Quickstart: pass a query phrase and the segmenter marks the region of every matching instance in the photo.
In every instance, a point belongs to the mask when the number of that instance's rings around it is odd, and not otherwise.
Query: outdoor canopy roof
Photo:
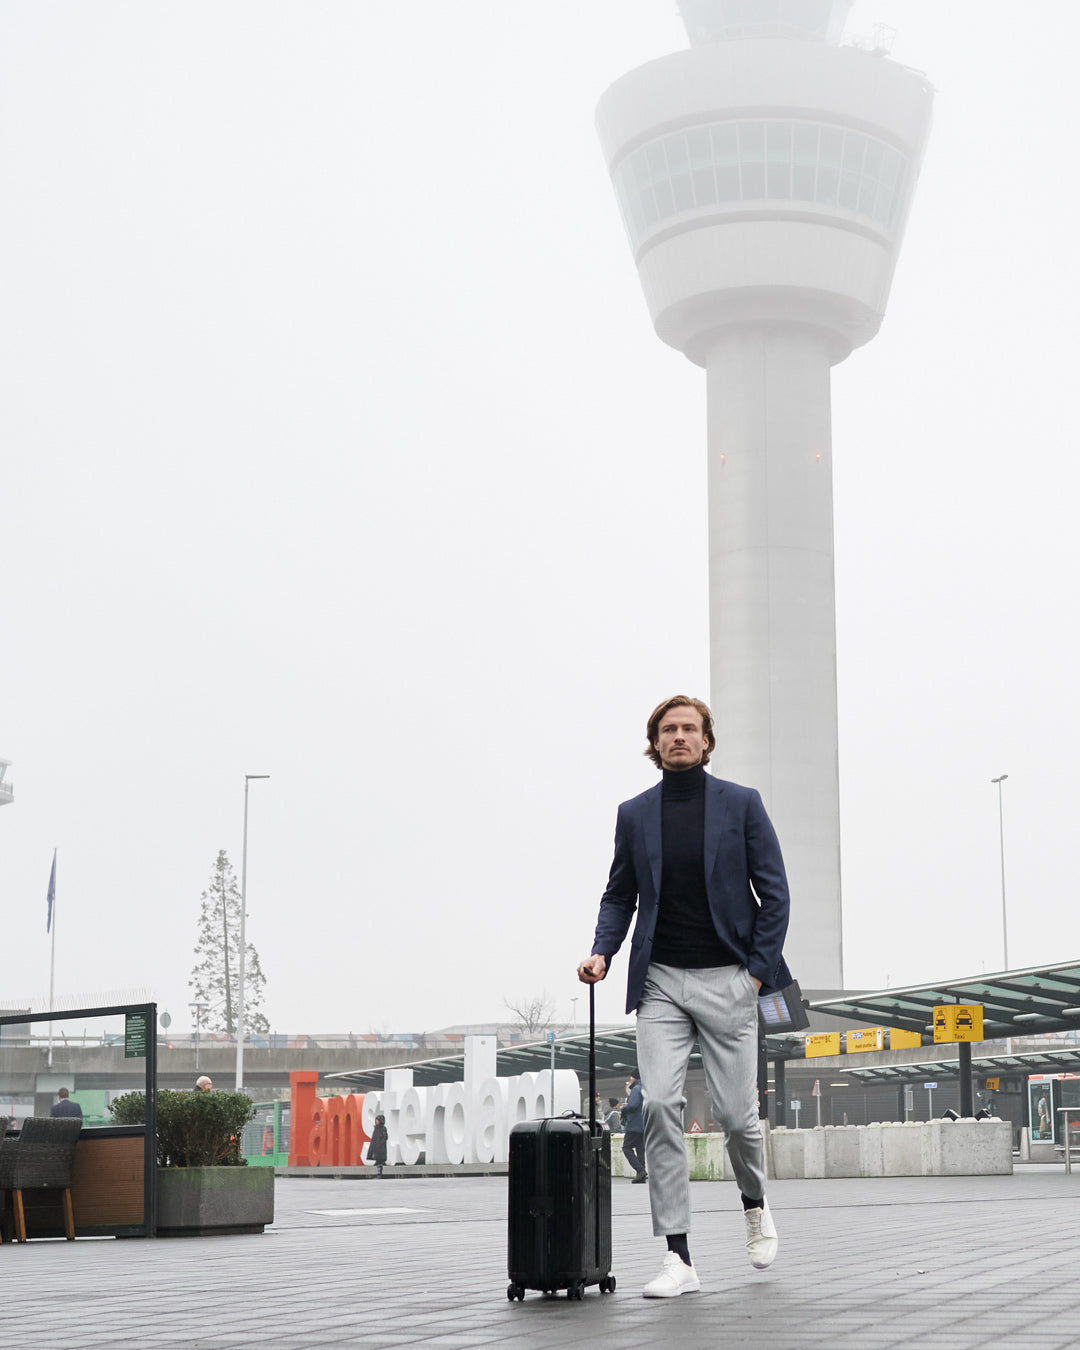
[[[1040,1074],[1080,1073],[1080,1045],[1069,1049],[1042,1051],[1034,1050],[988,1056],[972,1057],[971,1069],[979,1075],[1003,1075],[1020,1071],[1023,1075]],[[926,1080],[953,1080],[960,1076],[959,1054],[956,1058],[945,1060],[930,1060],[868,1065],[847,1063],[835,1071],[854,1078],[863,1083],[914,1083]],[[859,1061],[874,1057],[860,1054],[849,1058]]]
[[[412,1070],[414,1086],[425,1086],[464,1080],[464,1055],[453,1056],[330,1075],[326,1079],[343,1079],[361,1090],[377,1090],[383,1086],[383,1074],[390,1068]],[[601,1077],[615,1075],[624,1077],[637,1066],[635,1026],[631,1026],[596,1033],[596,1072]],[[502,1077],[550,1069],[552,1042],[540,1041],[497,1048],[497,1073]],[[555,1042],[555,1068],[573,1070],[585,1079],[588,1073],[589,1036],[586,1032],[556,1037]],[[701,1060],[695,1051],[691,1064]]]
[[[980,1004],[983,1008],[984,1041],[1080,1029],[1080,961],[946,981],[934,984],[868,993],[810,1003],[811,1010],[832,1016],[933,1035],[933,1008],[941,1003]]]
[[[985,1041],[1080,1029],[1080,960],[1056,965],[946,981],[929,985],[881,991],[810,1002],[810,1010],[840,1019],[911,1030],[932,1038],[933,1007],[953,1002],[983,1005]],[[380,1089],[387,1069],[411,1069],[416,1087],[464,1080],[464,1055],[457,1055],[329,1075],[328,1079],[343,1079],[352,1087],[363,1091]],[[596,1068],[598,1077],[625,1076],[636,1064],[636,1034],[634,1026],[596,1032]],[[551,1042],[540,1041],[497,1049],[497,1072],[501,1077],[547,1069],[551,1062]],[[906,1077],[949,1075],[949,1061],[920,1065],[918,1061],[882,1068],[864,1063],[866,1056],[851,1056],[859,1061],[858,1069],[845,1067],[844,1072],[899,1081]],[[583,1078],[588,1074],[588,1032],[556,1037],[555,1068],[573,1070]],[[803,1033],[785,1033],[767,1038],[770,1059],[799,1059],[804,1055]],[[1033,1052],[994,1058],[994,1067],[1006,1068],[1006,1059],[1027,1066],[1028,1073],[1065,1071],[1038,1067],[1033,1061],[1049,1058]],[[701,1068],[700,1055],[695,1047],[689,1067]]]

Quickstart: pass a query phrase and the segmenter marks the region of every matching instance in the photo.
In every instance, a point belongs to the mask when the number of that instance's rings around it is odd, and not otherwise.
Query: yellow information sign
[[[840,1032],[834,1033],[820,1033],[808,1035],[804,1038],[805,1042],[805,1058],[835,1055],[841,1054],[840,1039]]]
[[[988,1077],[985,1081],[985,1086],[987,1090],[998,1091],[1000,1086],[1000,1077]]]
[[[944,1043],[983,1040],[983,1006],[979,1005],[950,1004],[934,1006],[934,1043]]]
[[[897,1049],[918,1048],[922,1043],[922,1038],[920,1033],[896,1028],[889,1028],[889,1049]]]
[[[846,1032],[846,1047],[848,1053],[880,1050],[884,1049],[884,1028],[878,1027]]]

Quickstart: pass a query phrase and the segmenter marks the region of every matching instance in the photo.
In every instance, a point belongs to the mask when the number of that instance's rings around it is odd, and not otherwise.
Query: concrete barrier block
[[[884,1175],[882,1126],[878,1124],[871,1124],[859,1131],[859,1177],[879,1177]]]
[[[769,1133],[770,1176],[780,1180],[795,1179],[916,1176],[925,1175],[1003,1175],[1012,1174],[1012,1130],[1008,1121],[968,1119],[954,1122],[946,1120],[899,1123],[884,1122],[863,1126],[829,1126],[806,1129],[773,1128]],[[690,1180],[727,1181],[734,1179],[723,1133],[684,1136]],[[624,1159],[621,1134],[611,1136],[612,1175],[632,1179],[633,1172]]]
[[[806,1178],[823,1178],[826,1174],[825,1151],[826,1127],[817,1127],[804,1132],[804,1160],[805,1170],[804,1174]]]
[[[1009,1122],[995,1119],[980,1121],[970,1118],[964,1118],[956,1121],[936,1120],[927,1123],[931,1134],[930,1156],[933,1175],[1000,1175],[1012,1173],[1012,1130]]]
[[[690,1180],[720,1181],[732,1179],[730,1163],[726,1155],[724,1134],[718,1132],[684,1136]],[[623,1134],[612,1134],[611,1143],[612,1175],[617,1178],[633,1179],[635,1172],[626,1160],[622,1150]]]
[[[723,1135],[718,1133],[706,1134],[686,1135],[685,1139],[690,1181],[721,1181],[730,1176],[730,1164],[726,1157]]]
[[[623,1177],[632,1179],[635,1173],[626,1160],[623,1153],[622,1146],[624,1135],[620,1134],[612,1134],[610,1144],[613,1177]]]
[[[780,1180],[803,1178],[806,1174],[805,1169],[807,1131],[778,1127],[772,1131],[773,1161],[775,1177]]]
[[[825,1126],[824,1131],[824,1176],[831,1178],[852,1178],[860,1175],[860,1145],[859,1141],[860,1127],[852,1126]]]
[[[885,1123],[879,1126],[881,1145],[882,1169],[881,1176],[918,1176],[927,1174],[928,1159],[926,1155],[924,1125],[919,1122]]]

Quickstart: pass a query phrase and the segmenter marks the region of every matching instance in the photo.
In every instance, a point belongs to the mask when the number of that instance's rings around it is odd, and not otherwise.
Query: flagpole
[[[50,968],[49,997],[49,1012],[53,1012],[54,990],[55,953],[56,916],[56,882],[57,848],[54,847],[54,854],[49,893],[49,909],[48,914],[51,937]],[[53,1064],[53,1024],[50,1020],[49,1027],[48,1058],[48,1066],[51,1070]]]

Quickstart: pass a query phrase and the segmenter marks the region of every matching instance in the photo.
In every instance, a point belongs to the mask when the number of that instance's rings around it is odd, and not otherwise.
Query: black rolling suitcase
[[[569,1298],[582,1299],[586,1286],[596,1284],[602,1293],[614,1292],[617,1281],[611,1273],[611,1173],[610,1136],[595,1119],[595,1031],[594,988],[590,985],[590,1119],[571,1115],[519,1123],[512,1128],[509,1139],[508,1233],[508,1300],[523,1299],[527,1288],[553,1293],[565,1288]]]

